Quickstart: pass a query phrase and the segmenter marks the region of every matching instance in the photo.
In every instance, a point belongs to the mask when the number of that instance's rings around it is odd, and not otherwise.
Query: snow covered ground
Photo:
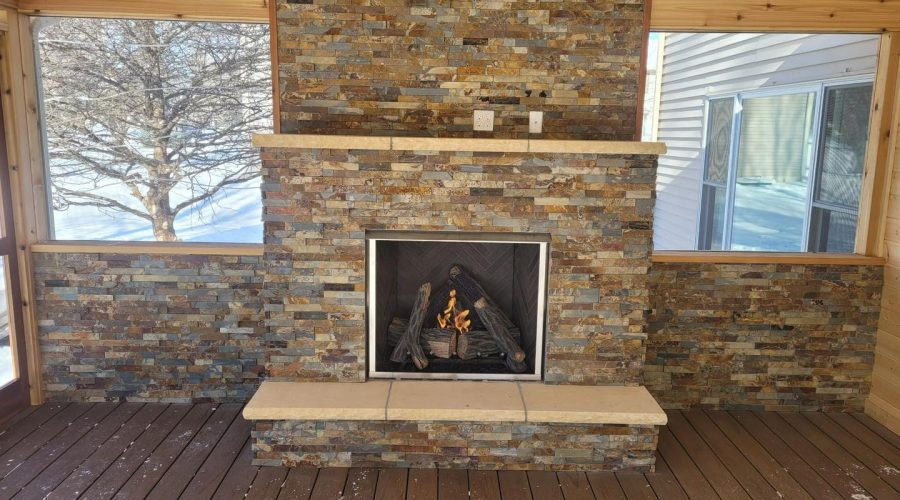
[[[190,242],[213,242],[262,243],[262,218],[260,180],[225,189],[201,208],[182,212],[177,219],[175,227],[180,240]],[[103,211],[95,207],[72,206],[62,211],[54,210],[53,217],[56,240],[96,240],[153,241],[154,237],[148,221],[126,213]],[[127,191],[115,194],[116,199],[125,202],[131,199]]]
[[[732,233],[732,251],[771,251],[796,252],[802,250],[804,237],[803,230],[806,213],[807,181],[788,183],[764,183],[744,180],[736,185],[734,217]]]

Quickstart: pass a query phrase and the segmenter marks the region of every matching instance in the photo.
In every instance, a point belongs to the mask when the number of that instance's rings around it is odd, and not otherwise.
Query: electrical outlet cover
[[[543,118],[543,112],[539,111],[530,111],[529,114],[529,134],[542,134]]]
[[[474,110],[473,129],[476,131],[494,131],[494,111],[488,110]]]

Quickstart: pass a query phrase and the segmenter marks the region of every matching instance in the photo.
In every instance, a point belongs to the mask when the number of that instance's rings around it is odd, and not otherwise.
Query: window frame
[[[45,169],[41,151],[34,49],[29,10],[48,17],[84,17],[88,15],[81,0],[24,0],[16,7],[0,1],[0,82],[4,90],[0,95],[6,132],[12,189],[14,227],[18,244],[17,254],[24,307],[24,324],[31,404],[44,403],[42,363],[36,310],[33,306],[36,287],[33,276],[33,253],[99,253],[262,256],[264,245],[260,243],[206,243],[192,242],[173,244],[158,242],[110,242],[86,240],[77,242],[49,241]],[[278,34],[274,29],[275,2],[269,2],[267,7],[254,0],[227,0],[230,6],[204,0],[180,0],[177,4],[139,0],[122,0],[104,7],[106,16],[134,19],[183,20],[269,24],[273,49]],[[277,53],[272,53],[274,117],[278,117]],[[43,9],[52,3],[57,10]],[[247,4],[253,9],[245,16]],[[274,122],[277,133],[279,121],[275,118]]]
[[[694,251],[705,252],[713,251],[724,252],[732,252],[732,235],[737,172],[738,153],[740,148],[740,138],[743,121],[743,100],[750,99],[781,96],[806,93],[815,93],[813,133],[814,146],[811,152],[807,174],[809,178],[805,203],[802,246],[797,254],[814,254],[822,252],[810,252],[811,228],[815,190],[818,184],[820,170],[819,159],[824,138],[823,133],[823,116],[825,96],[829,88],[871,84],[873,91],[873,100],[877,75],[858,75],[849,77],[833,78],[819,81],[767,87],[759,89],[713,93],[707,94],[704,99],[700,186]],[[707,158],[709,146],[709,130],[711,101],[733,98],[734,112],[729,151],[727,180],[725,184],[726,192],[725,216],[723,217],[722,250],[701,249],[705,236],[711,230],[704,227],[704,208],[708,203],[705,198],[707,185],[713,185],[718,188],[723,186],[711,184],[706,181]],[[855,212],[857,216],[857,224],[864,200],[861,193],[858,207]],[[872,139],[872,117],[870,111],[869,140]],[[845,213],[849,213],[845,207],[836,207]],[[772,253],[772,251],[753,251],[752,253]],[[820,204],[822,207],[833,211],[833,207]],[[867,162],[864,158],[863,167],[864,176]]]
[[[182,241],[170,242],[154,240],[101,240],[95,239],[75,240],[61,239],[56,236],[47,131],[45,122],[46,112],[44,108],[45,100],[41,83],[41,62],[32,27],[32,20],[40,18],[131,20],[161,22],[188,22],[222,24],[252,24],[269,26],[270,47],[274,47],[276,34],[273,30],[276,24],[267,18],[263,21],[259,18],[233,15],[234,11],[247,11],[247,0],[229,0],[230,5],[217,16],[181,15],[132,15],[127,4],[125,11],[102,12],[98,13],[93,10],[59,14],[36,11],[29,15],[18,15],[30,28],[22,35],[28,40],[22,40],[23,50],[27,48],[31,57],[29,69],[32,83],[30,91],[34,91],[35,125],[39,141],[37,145],[40,161],[34,165],[41,170],[40,176],[47,181],[40,184],[42,198],[35,199],[35,203],[42,203],[39,213],[43,226],[37,241],[39,252],[45,252],[52,248],[65,249],[75,247],[84,248],[85,244],[95,246],[101,249],[112,243],[124,253],[139,253],[147,250],[147,245],[159,245],[160,253],[180,253],[187,255],[198,253],[188,248],[195,244],[200,253],[211,255],[229,255],[233,252],[254,254],[263,247],[265,236],[263,227],[258,242],[232,242]],[[277,72],[273,68],[272,75],[272,133],[276,133],[280,127],[277,87]],[[277,69],[276,52],[270,50],[269,65]],[[192,13],[196,8],[189,0],[184,8]],[[248,148],[255,149],[249,140]]]

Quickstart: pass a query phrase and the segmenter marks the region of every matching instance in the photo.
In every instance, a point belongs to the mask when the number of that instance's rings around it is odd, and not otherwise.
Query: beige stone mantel
[[[664,142],[555,140],[541,139],[444,138],[367,136],[280,134],[253,134],[252,139],[253,145],[260,148],[317,149],[377,150],[412,151],[452,151],[512,153],[604,154],[615,155],[659,155],[667,153]]]

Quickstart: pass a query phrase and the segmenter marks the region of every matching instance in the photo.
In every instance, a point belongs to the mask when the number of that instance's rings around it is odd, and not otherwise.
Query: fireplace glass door
[[[375,378],[416,378],[538,380],[541,376],[546,308],[546,284],[549,235],[433,232],[398,232],[380,231],[367,233],[368,285],[367,303],[369,376]]]

